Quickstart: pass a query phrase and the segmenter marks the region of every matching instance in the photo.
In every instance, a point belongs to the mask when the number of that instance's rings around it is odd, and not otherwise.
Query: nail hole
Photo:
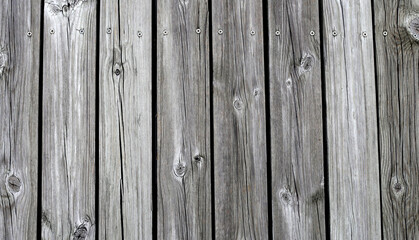
[[[363,33],[362,31],[362,35],[365,39],[367,36],[367,32],[364,31]]]
[[[84,34],[84,28],[83,28],[79,30],[80,34]]]
[[[32,32],[30,30],[28,33],[27,31],[27,36],[30,37],[32,36]]]
[[[55,30],[54,29],[50,29],[50,34],[54,34],[55,32]]]
[[[138,30],[137,35],[140,39],[143,35],[144,34],[140,31],[139,32]]]
[[[163,30],[163,35],[168,35],[168,31],[167,30]]]
[[[252,36],[256,34],[254,30],[251,30],[250,34],[252,35]]]
[[[121,74],[121,71],[118,69],[115,70],[115,75],[118,76]]]
[[[337,31],[333,30],[335,31],[332,31],[332,34],[333,36],[337,36],[338,35]]]
[[[112,29],[111,28],[107,28],[106,32],[107,34],[111,34],[112,33]]]

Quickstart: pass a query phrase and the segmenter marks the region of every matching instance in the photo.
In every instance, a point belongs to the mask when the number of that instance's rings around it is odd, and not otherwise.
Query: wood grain
[[[151,63],[151,38],[151,1],[116,0],[105,0],[100,3],[99,82],[100,99],[99,130],[99,239],[152,239],[152,162]]]
[[[209,17],[208,4],[206,0],[192,1],[181,1],[159,0],[157,4],[157,107],[158,118],[157,147],[158,213],[158,239],[212,239],[211,202],[210,109],[209,64]]]
[[[318,1],[286,1],[268,0],[269,38],[269,69],[271,142],[272,190],[273,239],[326,239],[325,224],[323,150],[322,98],[321,84],[321,62]]]
[[[418,73],[419,57],[419,1],[411,0],[392,0],[386,1],[379,0],[374,1],[375,17],[377,77],[379,120],[379,134],[381,169],[381,183],[383,234],[383,239],[419,239],[419,110],[417,106],[419,102],[419,77]]]
[[[42,147],[42,239],[95,239],[95,229],[96,225],[95,212],[95,140],[96,56],[96,17],[97,1],[73,0],[75,1],[46,0],[44,12],[43,63]]]
[[[325,70],[327,126],[329,194],[330,199],[330,239],[381,239],[380,199],[379,184],[379,174],[376,103],[374,63],[372,17],[371,2],[362,0],[346,1],[324,0],[322,12],[324,20],[323,35]]]
[[[39,84],[40,24],[40,16],[41,4],[40,0],[28,1],[19,1],[5,0],[0,3],[0,187],[0,239],[35,239],[37,235],[36,227],[37,223],[38,169],[38,140]]]
[[[213,57],[213,82],[214,144],[215,232],[217,239],[268,239],[267,155],[266,140],[265,94],[263,31],[262,1],[256,0],[246,0],[242,1],[212,1]]]

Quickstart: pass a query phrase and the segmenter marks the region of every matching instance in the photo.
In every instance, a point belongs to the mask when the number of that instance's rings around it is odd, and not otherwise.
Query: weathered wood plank
[[[0,3],[0,173],[1,177],[0,184],[0,239],[35,239],[37,235],[36,229],[37,213],[38,167],[38,116],[40,40],[40,16],[41,0],[27,1],[19,1],[5,0]]]
[[[96,57],[96,18],[97,0],[88,1],[78,0],[73,1],[53,0],[46,0],[44,12],[44,32],[43,41],[44,45],[42,127],[42,239],[68,239],[72,238],[95,239],[95,139],[95,119],[96,75],[95,71]]]
[[[99,87],[100,91],[99,142],[99,239],[152,239],[152,144],[151,75],[151,48],[152,44],[151,21],[151,1],[147,0],[138,1],[130,0],[106,0],[101,2],[100,9],[99,61],[100,65]]]
[[[419,239],[419,130],[419,110],[417,106],[419,102],[419,76],[418,72],[419,60],[419,1],[415,0],[374,0],[375,14],[377,77],[380,137],[381,183],[383,234],[383,239]]]
[[[372,20],[372,11],[370,1],[359,0],[347,1],[323,0],[324,28],[323,36],[325,64],[325,74],[326,94],[328,159],[330,210],[330,232],[331,239],[381,239],[380,199],[379,190],[379,173],[376,104]]]
[[[213,41],[213,88],[214,136],[215,226],[217,239],[268,239],[267,158],[266,135],[265,100],[263,37],[262,0],[245,0],[243,1],[212,1]]]
[[[210,138],[209,53],[209,14],[207,0],[191,1],[181,1],[159,0],[157,7],[157,67],[158,141],[157,145],[158,204],[158,239],[212,239],[211,209],[211,171]]]
[[[271,144],[273,239],[326,239],[325,228],[323,149],[321,73],[321,62],[318,1],[288,1],[268,0],[269,38],[269,59]]]

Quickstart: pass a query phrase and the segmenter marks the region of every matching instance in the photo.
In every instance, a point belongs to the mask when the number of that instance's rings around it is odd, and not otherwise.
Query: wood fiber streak
[[[372,17],[371,1],[357,0],[347,1],[323,0],[323,7],[322,11],[324,20],[323,33],[325,72],[327,124],[329,201],[330,201],[330,239],[381,239],[378,145],[374,64]]]
[[[211,202],[210,110],[209,63],[209,17],[208,4],[207,0],[185,1],[159,0],[157,6],[157,106],[158,119],[157,168],[158,194],[158,239],[212,239]]]
[[[288,1],[268,0],[269,32],[269,57],[270,101],[272,192],[273,239],[325,239],[325,216],[323,154],[322,98],[321,85],[321,62],[318,1]],[[276,31],[280,32],[279,37]]]
[[[152,62],[151,55],[152,38],[151,25],[151,1],[147,0],[136,1],[132,0],[105,0],[100,3],[99,82],[99,139],[99,239],[152,239],[152,139],[151,66]]]
[[[375,17],[377,76],[379,120],[379,134],[381,169],[381,188],[383,232],[383,239],[419,239],[419,105],[419,42],[411,33],[419,32],[419,0],[374,0]]]
[[[96,225],[95,212],[95,140],[96,56],[96,17],[97,1],[73,0],[68,1],[58,0],[46,0],[44,12],[43,55],[43,71],[42,140],[42,239],[95,239],[95,229]]]
[[[38,159],[38,114],[39,77],[40,31],[40,14],[41,0],[27,1],[21,0],[17,1],[3,0],[0,4],[0,239],[35,239],[37,235],[36,227],[37,223]]]
[[[215,231],[216,239],[268,239],[268,208],[266,128],[265,103],[265,91],[262,1],[258,0],[245,0],[241,1],[212,1],[213,57],[213,81],[214,157]]]

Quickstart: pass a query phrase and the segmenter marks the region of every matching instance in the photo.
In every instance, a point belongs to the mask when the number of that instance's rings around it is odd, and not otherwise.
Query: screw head
[[[388,34],[388,33],[385,29],[383,32],[383,36],[387,36]]]
[[[367,33],[365,30],[363,33],[362,31],[362,35],[365,39],[366,38],[368,34]]]
[[[218,32],[219,35],[222,35],[223,34],[223,30],[221,29],[219,29]]]
[[[313,36],[315,35],[315,32],[314,31],[310,31],[310,35]]]
[[[252,36],[256,34],[254,30],[251,30],[250,34],[252,35]]]
[[[111,34],[112,30],[111,28],[107,28],[106,32],[107,34]]]
[[[54,29],[50,29],[50,34],[54,34],[55,32],[55,30]]]
[[[138,30],[137,35],[140,39],[143,35],[144,34],[140,31],[139,32]]]
[[[168,35],[168,31],[166,29],[164,30],[163,31],[163,35]]]
[[[333,30],[332,33],[333,36],[337,36],[338,34],[336,30]]]
[[[280,31],[278,29],[276,32],[275,30],[275,35],[278,36],[280,36]]]
[[[32,37],[32,32],[30,31],[28,31],[27,34],[28,37]]]
[[[196,33],[199,34],[201,33],[201,29],[197,28],[199,29],[196,29]]]

